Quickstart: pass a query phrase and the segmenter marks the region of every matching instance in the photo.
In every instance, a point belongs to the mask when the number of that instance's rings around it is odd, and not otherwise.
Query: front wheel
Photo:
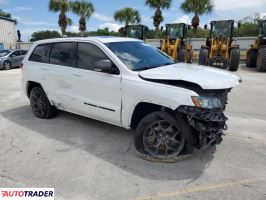
[[[229,71],[237,71],[239,66],[240,60],[240,50],[236,48],[232,49],[231,48],[230,55],[229,65],[228,67]]]
[[[208,64],[208,50],[206,49],[201,49],[199,55],[199,65],[203,65],[207,66]]]
[[[265,72],[266,70],[266,47],[262,47],[264,48],[260,48],[258,52],[257,63],[256,70],[260,72]]]
[[[32,89],[30,93],[30,102],[34,115],[40,118],[42,118],[47,119],[52,117],[55,116],[57,111],[55,107],[51,105],[44,91],[41,87],[37,86]]]
[[[143,154],[147,154],[151,156],[156,159],[161,159],[165,160],[174,158],[182,153],[184,149],[185,145],[185,135],[183,127],[183,121],[178,120],[170,114],[162,111],[159,111],[151,113],[142,119],[137,127],[136,134],[134,140],[135,146],[137,151]]]
[[[10,70],[11,68],[12,67],[10,62],[9,61],[5,61],[3,64],[4,71],[5,70]]]
[[[177,52],[177,60],[181,62],[186,62],[186,49],[184,48],[179,48]]]

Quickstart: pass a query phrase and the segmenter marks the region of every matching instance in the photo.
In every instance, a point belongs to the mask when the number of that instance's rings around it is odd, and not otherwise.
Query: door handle
[[[73,72],[73,75],[79,77],[83,76],[78,72]]]

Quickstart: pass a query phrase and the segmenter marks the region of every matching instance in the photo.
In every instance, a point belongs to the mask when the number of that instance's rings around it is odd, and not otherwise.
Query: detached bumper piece
[[[193,127],[198,136],[198,144],[195,146],[199,149],[205,147],[203,146],[211,145],[220,144],[222,140],[223,131],[227,129],[226,122],[227,118],[224,114],[222,109],[206,109],[190,106],[180,106],[177,110],[178,112],[183,114],[187,116],[187,118],[189,125]]]

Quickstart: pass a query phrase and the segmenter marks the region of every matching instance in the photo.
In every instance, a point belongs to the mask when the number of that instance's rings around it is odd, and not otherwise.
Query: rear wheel
[[[250,50],[247,55],[247,59],[246,61],[247,67],[254,68],[256,67],[257,55],[257,54],[256,50]]]
[[[257,61],[257,65],[256,67],[257,71],[261,72],[265,72],[266,70],[266,47],[262,47],[264,48],[260,48],[258,52]]]
[[[228,67],[229,71],[237,71],[239,66],[240,60],[240,50],[236,48],[232,49],[231,48],[229,61],[229,65]]]
[[[208,65],[208,50],[206,49],[201,49],[199,55],[199,65],[206,65],[204,66]]]
[[[143,154],[147,154],[157,159],[161,159],[165,160],[174,158],[182,153],[184,149],[186,140],[185,134],[187,134],[184,126],[188,126],[186,122],[181,118],[176,118],[170,114],[166,112],[161,111],[157,111],[150,114],[143,118],[140,122],[137,127],[136,134],[134,139],[134,143],[137,151]]]
[[[57,111],[55,107],[51,105],[44,91],[41,87],[37,86],[32,89],[30,93],[30,102],[34,115],[40,118],[48,119],[56,115]]]
[[[179,48],[177,54],[177,60],[181,62],[186,62],[186,49],[182,48]]]
[[[12,69],[10,68],[12,67],[10,62],[9,61],[5,61],[3,64],[3,68],[6,70]]]

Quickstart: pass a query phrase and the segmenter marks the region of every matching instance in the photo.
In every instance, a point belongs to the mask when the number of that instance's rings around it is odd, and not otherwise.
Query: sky
[[[33,32],[44,30],[60,30],[57,22],[59,13],[53,13],[48,10],[48,0],[0,0],[0,9],[12,13],[13,18],[17,19],[18,23],[16,28],[21,31],[23,41],[27,42]],[[87,30],[90,31],[100,28],[108,27],[109,29],[117,31],[123,24],[121,24],[113,20],[113,13],[117,10],[126,7],[131,7],[139,11],[142,19],[141,23],[146,25],[152,29],[153,27],[151,16],[152,18],[154,11],[145,5],[145,0],[91,0],[95,8],[95,12],[87,22]],[[239,20],[245,17],[258,12],[261,13],[266,13],[266,0],[212,0],[214,6],[214,11],[210,14],[204,15],[200,17],[200,26],[203,26],[212,20],[229,19]],[[193,14],[187,14],[180,10],[180,5],[185,0],[172,0],[172,7],[168,10],[163,10],[164,19],[163,26],[164,23],[183,22],[190,24]],[[78,16],[70,12],[66,15],[71,18],[74,24],[66,29],[69,31],[78,32],[78,24],[79,16]]]

